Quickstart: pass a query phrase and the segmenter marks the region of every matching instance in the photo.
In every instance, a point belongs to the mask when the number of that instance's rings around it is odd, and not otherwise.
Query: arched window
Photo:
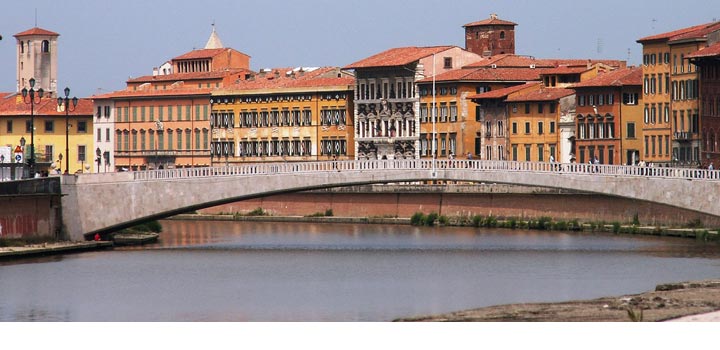
[[[500,37],[501,41],[503,39],[505,39],[505,33],[506,32],[502,31],[500,33]]]
[[[25,43],[22,41],[19,42],[20,46],[20,53],[24,53],[25,51]]]
[[[48,53],[50,52],[49,41],[47,40],[43,40],[41,46],[41,52],[44,53]]]

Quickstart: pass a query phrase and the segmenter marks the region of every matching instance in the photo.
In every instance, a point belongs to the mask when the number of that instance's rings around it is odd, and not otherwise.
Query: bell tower
[[[36,89],[42,88],[49,97],[57,96],[57,43],[59,34],[37,27],[25,31],[14,35],[17,41],[17,93],[24,88],[30,88],[29,83],[30,78],[34,78],[36,82]]]
[[[464,25],[466,41],[465,49],[469,51],[484,56],[493,56],[501,54],[515,54],[515,29],[516,23],[499,19],[496,14],[492,14],[489,19],[471,23]]]

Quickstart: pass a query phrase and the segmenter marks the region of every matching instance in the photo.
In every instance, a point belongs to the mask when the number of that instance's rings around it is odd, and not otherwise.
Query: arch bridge
[[[81,239],[97,233],[130,227],[141,222],[241,200],[285,193],[316,189],[380,183],[421,183],[434,180],[465,182],[513,184],[573,190],[634,199],[674,206],[720,217],[720,172],[711,170],[650,167],[471,160],[414,160],[373,160],[245,164],[238,166],[94,174],[62,177],[62,194],[63,222],[72,239]]]

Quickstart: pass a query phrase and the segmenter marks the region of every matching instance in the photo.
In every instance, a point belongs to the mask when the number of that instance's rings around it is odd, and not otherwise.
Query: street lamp
[[[65,173],[69,173],[69,163],[70,159],[69,148],[69,118],[70,106],[72,103],[72,110],[74,111],[78,103],[78,97],[69,98],[70,92],[70,88],[66,87],[64,90],[65,97],[58,97],[57,101],[59,106],[64,106],[65,111],[66,133],[66,150],[65,154],[66,162],[66,166]]]
[[[96,156],[97,168],[97,172],[100,173],[100,167],[102,158],[101,157],[102,150],[98,147],[96,150]]]
[[[34,88],[36,81],[33,77],[29,80],[30,88],[31,89],[23,88],[21,92],[23,98],[23,102],[31,105],[31,138],[30,149],[31,147],[30,159],[28,160],[28,164],[30,168],[30,172],[34,175],[35,158],[34,139],[34,104],[40,104],[42,98],[44,94],[44,90],[40,87],[37,91]],[[29,103],[27,98],[29,95]],[[37,103],[36,100],[36,94],[37,96]]]

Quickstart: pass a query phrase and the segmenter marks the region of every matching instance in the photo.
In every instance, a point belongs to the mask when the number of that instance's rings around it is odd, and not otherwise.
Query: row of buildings
[[[71,111],[58,103],[57,60],[57,34],[37,27],[16,35],[18,62],[17,92],[0,94],[0,145],[15,150],[23,137],[27,142],[33,123],[35,156],[39,168],[74,173],[232,165],[247,162],[306,161],[332,159],[408,159],[451,156],[493,160],[581,162],[598,161],[604,164],[636,164],[641,161],[666,166],[697,166],[719,161],[718,132],[720,128],[720,85],[718,78],[720,23],[710,23],[639,39],[643,47],[643,66],[633,68],[618,60],[543,59],[515,54],[515,23],[492,17],[465,25],[465,47],[447,46],[392,48],[342,67],[288,67],[250,70],[250,55],[224,46],[214,28],[205,47],[174,58],[153,70],[151,75],[128,79],[126,89],[82,99]],[[28,88],[32,77],[45,95],[35,106],[19,92]],[[65,162],[60,161],[60,153],[65,152]]]

